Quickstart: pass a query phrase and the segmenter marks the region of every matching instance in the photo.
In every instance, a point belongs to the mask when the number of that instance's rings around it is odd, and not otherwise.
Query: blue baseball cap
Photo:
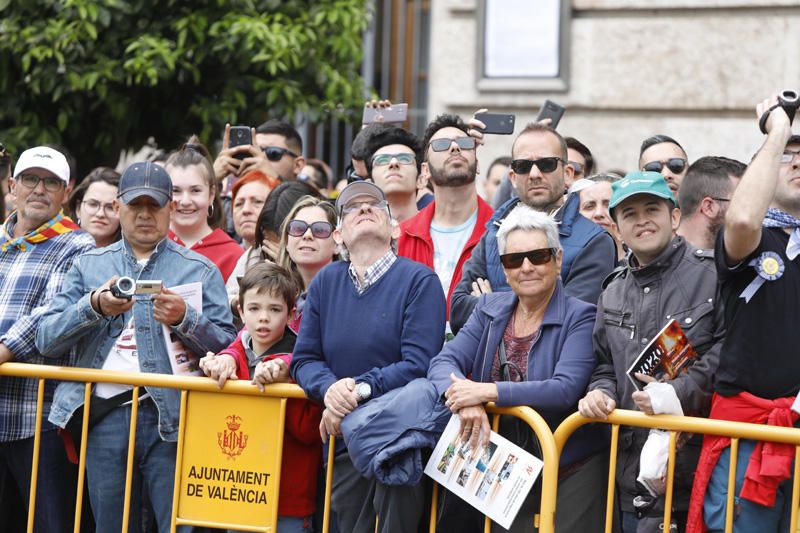
[[[635,195],[645,194],[658,197],[669,201],[677,207],[677,203],[664,177],[659,172],[645,171],[635,171],[629,173],[621,180],[612,183],[612,192],[609,204],[609,211],[613,211],[615,207],[625,200]]]
[[[163,208],[172,198],[172,180],[164,168],[157,164],[148,161],[133,163],[125,170],[120,179],[119,186],[119,191],[117,196],[123,203],[127,204],[142,196],[147,196],[155,200]]]

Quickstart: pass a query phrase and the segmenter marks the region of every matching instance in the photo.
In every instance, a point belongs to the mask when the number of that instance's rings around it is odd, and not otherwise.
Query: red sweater
[[[279,516],[305,517],[314,513],[318,471],[321,463],[322,447],[319,434],[319,427],[322,411],[319,404],[310,400],[288,399],[286,409],[278,509]],[[231,345],[221,352],[233,356],[237,364],[237,378],[244,380],[251,380],[248,361],[242,341],[243,329]],[[279,358],[290,364],[292,354],[278,352],[263,356],[263,361]],[[289,341],[289,331],[274,348],[281,349],[287,345],[282,341]],[[294,334],[290,336],[293,345]]]
[[[770,507],[774,505],[777,488],[780,483],[791,476],[791,466],[795,454],[793,445],[758,441],[750,457],[741,491],[740,497]],[[771,425],[775,426],[792,427],[799,415],[790,410],[795,398],[763,399],[748,393],[743,392],[731,397],[724,397],[714,393],[709,418]],[[703,518],[703,502],[711,475],[724,449],[730,446],[730,438],[721,436],[705,435],[692,489],[686,533],[701,533],[707,531]]]
[[[193,245],[190,249],[204,256],[213,262],[219,269],[223,277],[223,281],[227,281],[233,271],[240,256],[244,253],[244,249],[221,229],[218,228],[213,230],[210,234]],[[169,231],[169,238],[180,245],[186,246],[173,231]]]
[[[434,201],[414,216],[400,224],[401,233],[398,243],[398,255],[422,263],[433,269],[434,267],[433,261],[434,247],[430,232],[431,223],[435,212],[436,202]],[[461,279],[463,265],[470,257],[473,249],[480,240],[485,231],[485,226],[493,214],[492,208],[479,197],[477,197],[478,209],[476,222],[472,233],[466,243],[455,268],[447,297],[446,309],[449,320],[450,301],[453,290]]]

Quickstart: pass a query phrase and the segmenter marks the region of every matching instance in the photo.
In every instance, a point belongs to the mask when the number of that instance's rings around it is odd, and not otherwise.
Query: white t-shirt
[[[134,372],[140,372],[136,340],[134,318],[132,316],[113,346],[110,351],[103,365],[103,370],[112,370]],[[98,383],[95,388],[95,395],[101,398],[109,398],[133,388],[132,386],[112,383]]]
[[[452,227],[441,227],[431,221],[430,232],[434,247],[433,259],[434,269],[440,280],[446,297],[449,291],[453,275],[462,252],[472,232],[477,221],[477,208],[466,221],[458,226]]]

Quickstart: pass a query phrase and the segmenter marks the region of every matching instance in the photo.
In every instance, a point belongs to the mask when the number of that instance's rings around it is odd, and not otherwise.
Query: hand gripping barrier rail
[[[587,418],[575,413],[563,421],[554,434],[559,456],[570,436],[580,427],[588,423],[603,422],[612,425],[605,528],[606,533],[611,533],[614,504],[615,476],[620,426],[663,429],[669,431],[669,454],[663,524],[669,524],[671,519],[677,432],[685,432],[731,437],[730,472],[728,480],[725,532],[731,533],[733,528],[734,495],[735,477],[739,440],[744,439],[782,443],[795,446],[795,451],[790,532],[797,532],[797,513],[800,500],[800,429],[780,427],[685,416],[661,415],[651,416],[637,411],[621,410],[614,410],[605,421]]]
[[[283,425],[286,403],[289,398],[302,399],[306,398],[301,388],[292,384],[277,384],[266,387],[263,393],[247,382],[228,381],[221,391],[216,382],[208,378],[188,377],[161,374],[139,373],[15,363],[0,364],[0,379],[4,376],[24,377],[38,380],[38,391],[27,527],[28,533],[33,532],[45,384],[46,380],[85,382],[84,407],[81,430],[76,498],[74,532],[79,533],[84,492],[87,438],[89,429],[90,403],[93,383],[113,383],[130,385],[134,388],[129,430],[122,532],[127,532],[133,475],[134,447],[140,391],[142,387],[161,387],[181,390],[181,417],[176,462],[178,467],[190,448],[184,445],[190,392],[217,394],[220,400],[234,396],[271,398],[279,403],[277,428],[277,466],[272,483],[279,484]],[[543,455],[542,492],[538,531],[542,533],[553,533],[558,472],[558,449],[552,433],[544,420],[529,407],[498,407],[488,403],[486,411],[494,415],[493,428],[497,430],[500,414],[519,418],[531,427],[539,439]],[[181,473],[176,467],[171,529],[175,533],[177,525],[188,525],[265,532],[274,531],[277,518],[277,505],[272,505],[270,516],[264,516],[265,525],[245,525],[215,520],[186,519],[178,517],[179,500],[182,496],[179,490]],[[330,517],[330,501],[333,464],[334,438],[331,436],[326,482],[325,507],[323,515],[323,533],[328,533]],[[435,531],[437,492],[434,487],[430,527],[431,532]],[[490,520],[486,518],[485,530],[490,531]]]

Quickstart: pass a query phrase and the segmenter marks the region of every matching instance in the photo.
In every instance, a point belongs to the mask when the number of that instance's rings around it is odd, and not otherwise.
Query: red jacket
[[[795,453],[793,445],[758,441],[751,455],[739,497],[770,507],[774,505],[777,488],[780,483],[791,476],[791,467]],[[771,425],[775,426],[792,427],[799,415],[790,410],[795,398],[763,399],[748,393],[743,392],[731,397],[723,397],[714,393],[709,418]],[[711,475],[724,449],[730,446],[730,438],[721,436],[705,435],[693,485],[686,531],[688,533],[701,533],[707,531],[703,518],[703,502]]]
[[[322,410],[319,404],[310,400],[288,399],[286,409],[278,509],[278,516],[306,517],[314,513],[318,471],[321,463],[322,448],[319,431]],[[237,364],[237,377],[242,380],[252,380],[242,338],[243,329],[230,346],[220,352],[233,356]],[[291,353],[274,353],[265,356],[262,361],[279,358],[290,364]],[[275,348],[284,347],[284,342],[280,341]],[[288,331],[283,340],[288,340]]]
[[[210,234],[193,245],[190,249],[204,256],[213,262],[219,269],[223,277],[223,281],[227,281],[233,271],[240,256],[244,253],[244,249],[221,229],[218,228],[213,230]],[[177,235],[170,230],[169,234],[169,238],[175,242],[185,247],[185,245]]]
[[[398,255],[408,258],[434,268],[433,259],[434,247],[430,232],[430,226],[435,212],[436,202],[434,201],[414,216],[400,224],[401,233],[398,243]],[[463,265],[470,257],[473,249],[480,240],[485,230],[485,226],[493,214],[492,208],[479,197],[477,197],[478,209],[476,222],[473,231],[465,245],[453,274],[447,298],[446,311],[449,320],[450,301],[453,290],[461,278]]]

